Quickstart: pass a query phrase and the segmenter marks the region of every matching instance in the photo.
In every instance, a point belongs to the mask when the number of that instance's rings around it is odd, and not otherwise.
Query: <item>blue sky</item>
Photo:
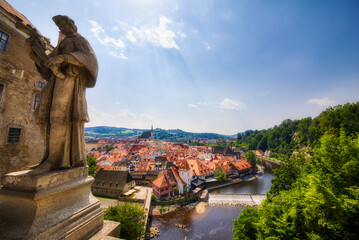
[[[155,128],[178,129],[195,132],[213,132],[223,134],[233,134],[250,129],[261,129],[273,127],[285,119],[299,119],[310,116],[314,117],[329,106],[359,101],[359,1],[303,0],[263,1],[255,0],[223,0],[219,1],[199,0],[172,1],[168,0],[87,0],[30,1],[20,0],[7,0],[22,13],[56,46],[58,30],[51,17],[58,14],[67,15],[74,19],[80,33],[89,40],[97,55],[100,68],[96,87],[87,91],[88,108],[91,121],[85,126],[97,126],[102,125],[133,128],[150,128],[152,123]]]

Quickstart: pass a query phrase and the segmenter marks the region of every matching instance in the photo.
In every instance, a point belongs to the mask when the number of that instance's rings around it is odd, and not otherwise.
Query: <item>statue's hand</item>
[[[65,75],[61,72],[59,68],[60,68],[61,64],[65,61],[65,59],[62,55],[58,55],[51,58],[45,63],[47,67],[51,69],[54,74],[59,78],[64,79],[65,77]]]

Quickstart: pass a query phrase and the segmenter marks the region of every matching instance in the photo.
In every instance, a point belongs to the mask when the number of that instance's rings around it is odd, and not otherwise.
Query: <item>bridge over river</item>
[[[264,194],[214,194],[210,193],[209,196],[208,201],[209,205],[230,205],[251,206],[256,206],[260,204],[266,197],[266,195]]]

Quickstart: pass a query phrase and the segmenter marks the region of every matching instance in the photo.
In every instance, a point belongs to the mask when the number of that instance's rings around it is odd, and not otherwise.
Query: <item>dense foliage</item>
[[[324,134],[314,151],[312,157],[302,154],[295,155],[291,158],[282,159],[283,164],[281,168],[275,172],[276,176],[266,200],[256,209],[245,209],[238,219],[234,220],[233,239],[359,239],[359,136],[354,136],[345,131],[344,124],[339,134],[335,131],[328,130],[328,133]]]
[[[220,171],[217,176],[216,178],[219,182],[223,182],[227,180],[226,177],[226,175],[221,171]]]
[[[94,178],[96,171],[97,173],[98,166],[96,160],[96,158],[92,156],[88,155],[87,154],[87,159],[88,171],[88,175],[93,176]]]
[[[109,206],[105,213],[105,220],[110,220],[122,223],[121,224],[121,232],[120,237],[125,239],[132,240],[141,239],[144,233],[145,219],[145,212],[143,208],[136,205],[128,202],[123,205]]]
[[[327,131],[335,136],[339,136],[339,129],[343,129],[348,136],[359,132],[359,102],[356,103],[349,103],[328,108],[317,117],[313,119],[309,117],[299,120],[292,120],[288,119],[283,121],[280,125],[270,129],[264,130],[251,130],[237,134],[237,144],[244,146],[251,150],[259,149],[263,151],[270,150],[283,155],[290,156],[292,152],[305,146],[314,147],[319,144],[320,139]]]
[[[257,160],[256,154],[252,151],[250,149],[246,154],[246,159],[252,166],[256,166]]]

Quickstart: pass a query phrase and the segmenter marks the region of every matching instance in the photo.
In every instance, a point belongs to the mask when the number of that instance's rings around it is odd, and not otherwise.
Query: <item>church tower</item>
[[[151,126],[151,140],[155,139],[154,138],[153,123]]]

